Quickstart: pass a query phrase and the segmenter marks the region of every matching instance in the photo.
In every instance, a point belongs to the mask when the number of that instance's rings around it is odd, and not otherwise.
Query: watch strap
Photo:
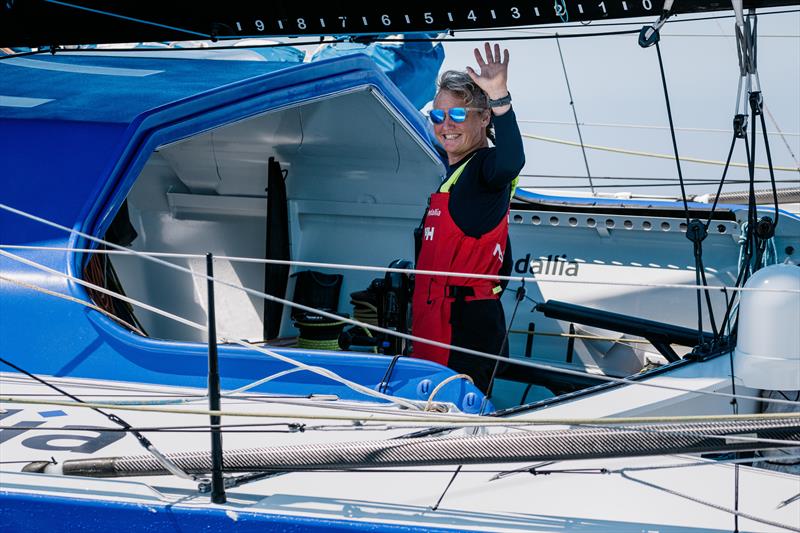
[[[498,99],[489,99],[488,102],[489,107],[492,108],[508,105],[511,103],[512,99],[510,92],[505,96]]]

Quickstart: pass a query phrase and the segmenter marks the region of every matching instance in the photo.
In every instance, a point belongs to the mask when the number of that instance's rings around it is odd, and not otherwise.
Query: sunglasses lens
[[[467,116],[467,110],[462,107],[455,107],[449,109],[449,115],[452,121],[459,123],[464,122]]]
[[[429,114],[430,121],[436,124],[442,124],[445,120],[445,111],[441,109],[432,109]]]

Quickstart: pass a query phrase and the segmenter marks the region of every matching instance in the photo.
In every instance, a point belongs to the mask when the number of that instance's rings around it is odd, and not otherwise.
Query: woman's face
[[[488,110],[477,111],[469,110],[465,122],[454,122],[448,114],[442,124],[434,124],[434,133],[448,155],[449,163],[452,164],[459,161],[467,154],[480,147],[488,146],[486,131],[490,116]],[[432,108],[447,110],[453,107],[468,107],[464,100],[447,90],[442,90],[436,95]]]

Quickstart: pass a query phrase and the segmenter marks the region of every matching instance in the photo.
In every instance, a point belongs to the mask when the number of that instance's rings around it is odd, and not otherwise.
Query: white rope
[[[344,270],[408,274],[417,274],[463,278],[499,280],[526,283],[557,283],[629,287],[686,289],[696,291],[698,285],[680,284],[652,283],[555,279],[541,279],[523,276],[508,276],[414,269],[408,269],[363,265],[271,259],[236,256],[215,255],[214,259],[245,263],[270,264]],[[206,254],[199,254],[164,252],[145,252],[126,249],[118,250],[110,250],[64,247],[57,247],[22,245],[8,245],[0,244],[0,249],[43,250],[137,256],[158,258],[189,259],[205,258]],[[716,289],[734,292],[759,292],[800,293],[800,289],[780,289],[708,285],[708,289]],[[173,263],[157,261],[161,264],[186,272],[190,272],[195,276],[204,276]],[[250,289],[230,284],[222,280],[216,280],[221,284],[248,292]],[[256,291],[249,293],[255,296],[263,294]]]
[[[470,382],[470,383],[474,383],[472,377],[466,374],[460,373],[458,374],[452,375],[445,379],[436,386],[432,391],[428,399],[424,409],[426,411],[430,411],[432,407],[433,403],[435,397],[441,389],[449,383],[458,379],[464,379]]]
[[[516,358],[508,358],[415,336],[361,322],[321,310],[309,307],[246,288],[224,283],[224,284],[286,305],[365,328],[408,340],[457,351],[502,362],[583,377],[589,376],[602,381],[649,387],[660,389],[741,399],[749,399],[769,403],[779,403],[793,405],[800,405],[794,401],[709,391],[693,390],[682,387],[663,385],[624,378],[620,378],[540,364]],[[205,326],[196,323],[125,296],[120,295],[98,286],[0,249],[0,255],[16,260],[34,268],[71,280],[79,284],[120,299],[202,331],[206,330]],[[264,348],[252,345],[244,341],[233,339],[220,339],[229,341],[279,359],[300,368],[304,368],[325,376],[338,381],[356,386],[358,391],[397,403],[411,406],[414,410],[419,408],[399,398],[385,395],[356,383],[346,380],[323,368],[309,366]],[[193,275],[209,279],[218,283],[223,283],[205,275],[188,271]]]
[[[665,126],[639,124],[617,123],[606,123],[580,122],[580,126],[593,127],[600,127],[630,129],[663,130],[669,130],[669,127]],[[675,127],[676,131],[711,133],[719,133],[732,134],[731,129],[702,128],[682,127]],[[517,122],[524,123],[539,124],[556,125],[573,126],[575,122],[547,120],[517,119]],[[776,132],[768,132],[768,135],[779,136],[791,136],[800,137],[800,133],[775,131]]]
[[[120,324],[142,336],[146,336],[144,332],[137,327],[120,318],[99,306],[81,299],[55,291],[50,290],[45,288],[1,275],[0,280],[15,284],[28,289],[48,295],[63,299],[86,307],[93,310],[97,311]]]
[[[656,153],[587,144],[583,143],[585,148],[601,151],[630,155],[673,160],[675,159],[674,155]],[[529,139],[571,146],[580,147],[581,143],[551,137],[522,133],[521,137]],[[681,161],[722,166],[726,166],[724,161],[712,160],[681,156]],[[771,168],[776,171],[798,172],[798,168],[779,166],[774,166]],[[733,167],[748,168],[747,163],[730,162],[729,166]],[[764,165],[755,165],[755,168],[762,169],[768,169],[771,167]]]
[[[346,379],[325,368],[308,365],[268,349],[252,345],[245,341],[237,339],[231,339],[220,337],[219,340],[231,342],[264,354],[301,369],[306,370],[340,383],[357,392],[394,403],[412,409],[420,409],[416,405],[403,399],[383,394],[362,385]],[[2,250],[0,250],[0,255],[4,256],[45,272],[59,276],[86,287],[109,295],[157,314],[161,315],[193,328],[207,333],[207,327],[176,315],[139,301],[113,292],[97,285],[88,282]],[[304,310],[314,311],[310,307]]]
[[[153,262],[226,286],[243,291],[254,296],[313,313],[332,319],[404,339],[494,360],[582,377],[588,376],[603,381],[636,385],[668,390],[759,401],[795,405],[800,403],[787,400],[732,394],[715,391],[702,391],[645,382],[555,367],[512,358],[504,357],[414,336],[354,320],[321,310],[313,308],[211,277],[148,255],[143,254],[106,241],[28,213],[15,209],[0,203],[0,208],[59,229],[76,234],[97,243],[128,252]],[[110,292],[105,289],[86,282],[7,252],[0,249],[0,255],[5,255],[27,263],[35,268],[44,269],[59,276],[69,278],[82,285],[96,287],[99,292]],[[250,345],[244,341],[232,341],[244,346],[280,359],[284,357],[272,351]],[[349,382],[367,391],[369,395],[381,397],[393,402],[401,399],[387,396],[355,383]],[[205,326],[199,325],[182,318],[168,314],[180,321],[205,330]],[[157,314],[166,313],[137,301],[136,305],[145,306]],[[408,274],[408,270],[387,268],[382,270]],[[302,364],[289,358],[285,358],[295,366]],[[111,293],[115,296],[124,300],[123,296]],[[128,297],[129,303],[136,302]],[[515,278],[524,281],[529,278]],[[467,273],[466,276],[479,277]],[[785,292],[800,292],[800,291],[781,291]]]
[[[273,380],[277,379],[283,376],[302,371],[304,369],[298,368],[292,368],[271,375],[259,380],[246,385],[235,390],[223,393],[222,396],[229,397],[244,392]]]
[[[510,418],[464,414],[443,414],[434,412],[416,411],[389,412],[385,410],[377,414],[364,410],[365,416],[347,416],[336,414],[314,413],[250,411],[195,409],[147,405],[142,406],[122,405],[98,402],[77,402],[65,400],[54,400],[0,396],[0,403],[10,403],[28,405],[50,405],[68,407],[96,409],[117,409],[123,411],[205,416],[323,420],[426,423],[465,424],[470,427],[477,425],[496,426],[579,426],[587,425],[602,426],[614,426],[630,424],[710,422],[763,421],[797,419],[798,413],[763,413],[756,415],[703,415],[644,417],[576,418],[540,418],[532,419]],[[797,445],[798,441],[785,441],[792,445]],[[730,438],[728,434],[722,438]]]

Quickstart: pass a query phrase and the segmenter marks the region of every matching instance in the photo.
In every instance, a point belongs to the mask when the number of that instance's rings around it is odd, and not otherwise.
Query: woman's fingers
[[[474,54],[478,65],[481,69],[485,67],[486,65],[478,48],[474,48]]]

